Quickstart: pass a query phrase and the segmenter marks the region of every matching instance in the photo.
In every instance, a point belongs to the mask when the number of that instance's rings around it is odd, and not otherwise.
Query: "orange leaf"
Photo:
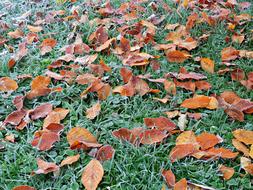
[[[130,70],[126,68],[121,68],[120,71],[120,75],[121,75],[124,82],[125,83],[129,82],[129,81],[133,75],[131,70]]]
[[[8,77],[1,77],[0,80],[0,91],[8,92],[9,91],[15,91],[18,87],[18,86],[17,82]]]
[[[38,170],[37,170],[31,173],[40,174],[47,174],[51,172],[54,172],[59,171],[59,165],[58,167],[55,163],[47,162],[39,158],[37,158],[37,160]]]
[[[216,156],[224,158],[231,159],[235,158],[238,154],[238,152],[232,152],[231,150],[223,148],[210,148],[212,149],[208,149],[207,152],[209,154],[211,155],[209,156]]]
[[[156,129],[149,129],[151,130],[146,130],[141,133],[139,137],[140,139],[140,143],[143,144],[150,144],[159,143],[165,138],[169,135],[163,132],[165,131],[163,131]]]
[[[235,138],[239,141],[244,143],[248,145],[249,144],[253,144],[253,131],[246,130],[242,129],[238,129],[234,131],[233,130],[233,134]]]
[[[21,186],[17,186],[12,189],[13,190],[36,190],[36,189],[30,186],[26,185],[19,185]]]
[[[201,58],[200,62],[201,64],[202,69],[206,71],[206,72],[213,73],[214,73],[214,65],[215,65],[213,61],[214,60],[212,60],[208,58]]]
[[[62,161],[60,165],[60,167],[64,166],[65,165],[70,165],[78,161],[80,157],[80,155],[78,154],[74,156],[69,156]]]
[[[193,131],[185,131],[181,133],[176,139],[176,145],[190,144],[194,145],[195,149],[195,150],[199,150],[200,146],[198,142],[197,141],[196,137]]]
[[[176,145],[171,151],[169,156],[172,163],[176,161],[177,160],[181,159],[191,154],[195,151],[195,148],[193,144],[179,144],[181,145]]]
[[[174,186],[176,181],[175,176],[171,170],[162,170],[162,175],[164,179],[169,187],[173,187]]]
[[[183,107],[191,109],[205,108],[212,109],[216,109],[218,107],[218,103],[216,99],[217,98],[205,96],[203,95],[198,95],[200,96],[196,96],[192,98],[187,99],[182,102],[181,107]]]
[[[223,174],[223,178],[226,180],[228,180],[233,176],[235,172],[233,168],[227,167],[223,165],[222,164],[219,168],[219,171]]]
[[[222,92],[220,96],[228,103],[231,104],[241,99],[240,98],[236,93],[235,93],[231,91],[224,91],[223,94]]]
[[[202,133],[198,136],[196,138],[197,142],[200,144],[201,148],[201,150],[205,150],[209,148],[213,147],[220,142],[220,139],[216,136],[215,135],[204,132]]]
[[[95,147],[99,147],[102,145],[98,144],[96,137],[87,130],[87,129],[79,127],[73,127],[67,134],[67,140],[69,144],[71,149],[77,149],[75,148],[87,150],[90,148]]]
[[[233,80],[240,81],[244,79],[245,78],[245,74],[243,70],[238,68],[236,70],[235,68],[232,72],[231,70],[231,79]]]
[[[104,161],[112,159],[114,155],[115,151],[113,147],[109,145],[105,145],[100,148],[99,149],[96,155],[96,159],[100,161]]]
[[[175,190],[187,190],[187,180],[184,178],[182,179],[175,184],[174,189]]]
[[[221,57],[222,61],[226,61],[235,60],[239,55],[239,51],[232,47],[226,47],[228,48],[224,48],[221,52]]]
[[[177,50],[173,50],[175,51],[171,51],[166,54],[166,56],[169,62],[171,62],[182,63],[190,57],[190,54],[188,53]]]
[[[101,110],[101,106],[99,102],[98,102],[95,104],[90,108],[86,110],[86,116],[87,118],[92,120],[93,119],[97,116],[98,116]]]
[[[244,116],[243,112],[239,110],[235,107],[230,107],[224,110],[226,114],[230,116],[230,117],[234,119],[242,122],[243,120],[244,122]]]
[[[249,157],[249,149],[242,143],[236,139],[233,139],[232,142],[233,146],[239,151],[243,153],[244,153],[245,156]]]
[[[59,124],[61,120],[63,120],[69,112],[69,110],[62,108],[56,108],[51,112],[50,112],[44,120],[43,126],[43,130],[45,128],[52,123],[56,123]]]
[[[86,166],[83,172],[81,179],[82,183],[85,187],[88,190],[96,190],[98,186],[98,185],[102,179],[103,175],[104,175],[104,171],[102,166],[98,160],[92,159]]]

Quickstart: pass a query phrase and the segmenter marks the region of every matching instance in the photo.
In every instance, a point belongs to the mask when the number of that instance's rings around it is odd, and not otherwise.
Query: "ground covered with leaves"
[[[192,189],[252,189],[253,160],[253,103],[251,99],[253,95],[253,40],[252,3],[235,0],[156,0],[123,1],[119,0],[88,2],[76,0],[44,1],[5,0],[0,2],[0,122],[0,189],[7,190],[86,189],[90,190],[99,189],[173,189],[177,190]]]

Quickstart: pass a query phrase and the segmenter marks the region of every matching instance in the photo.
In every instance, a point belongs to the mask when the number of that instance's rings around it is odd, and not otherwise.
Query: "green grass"
[[[154,190],[161,189],[163,182],[161,175],[162,168],[171,169],[179,180],[184,177],[192,182],[209,186],[219,189],[252,189],[252,179],[249,175],[239,176],[244,172],[240,167],[240,161],[239,157],[234,160],[198,160],[188,157],[172,164],[168,156],[175,143],[176,135],[171,136],[163,143],[159,145],[147,145],[136,147],[126,142],[122,142],[112,136],[112,131],[123,127],[126,128],[145,127],[142,120],[147,117],[157,117],[164,115],[164,111],[177,110],[183,110],[178,106],[183,100],[192,96],[191,92],[178,88],[178,93],[166,105],[152,100],[155,95],[136,96],[129,98],[113,95],[101,103],[102,107],[100,115],[90,122],[85,116],[85,110],[97,101],[96,95],[90,93],[87,99],[80,99],[80,94],[86,87],[76,84],[69,85],[64,82],[50,83],[50,87],[63,87],[63,92],[25,101],[25,107],[31,109],[42,103],[49,102],[56,107],[62,107],[70,110],[69,115],[62,122],[65,127],[60,139],[51,150],[43,152],[37,150],[30,145],[34,132],[41,128],[43,120],[32,122],[21,132],[9,127],[5,130],[0,131],[0,140],[8,134],[15,134],[16,143],[3,142],[5,148],[0,154],[0,189],[8,190],[18,185],[27,184],[41,190],[72,190],[85,189],[81,183],[81,175],[84,168],[91,158],[86,152],[75,150],[70,150],[66,138],[67,132],[73,127],[78,125],[88,129],[98,138],[98,142],[104,144],[110,144],[116,151],[114,158],[103,163],[105,174],[98,189],[123,189],[136,190],[141,189]],[[37,44],[28,46],[29,54],[20,61],[9,71],[6,65],[12,54],[6,51],[4,46],[0,46],[0,76],[8,76],[14,79],[21,74],[43,75],[48,64],[63,54],[59,52],[60,48],[70,43],[65,39],[72,30],[70,26],[72,21],[67,22],[58,22],[43,26],[44,30],[40,34],[40,39],[52,37],[58,40],[57,46],[47,55],[41,57]],[[196,38],[207,32],[211,34],[206,42],[201,42],[197,48],[191,51],[193,58],[198,56],[211,58],[216,62],[215,70],[222,69],[220,50],[231,45],[238,49],[252,50],[253,46],[252,36],[253,22],[237,27],[237,31],[245,27],[246,41],[239,45],[231,42],[226,43],[224,38],[233,34],[226,29],[226,22],[219,22],[216,27],[211,27],[204,23],[196,25],[191,31],[191,35]],[[190,71],[194,71],[207,75],[209,81],[213,86],[210,91],[197,91],[198,94],[210,95],[214,93],[219,94],[226,90],[232,90],[244,98],[253,98],[253,91],[248,91],[239,82],[231,81],[229,74],[221,76],[204,72],[197,63],[190,59],[181,64],[171,63],[166,60],[163,52],[154,50],[151,45],[146,45],[142,51],[155,55],[160,55],[161,70],[155,72],[148,66],[146,71],[133,68],[135,74],[151,73],[153,78],[158,78],[169,72],[177,72],[182,65]],[[221,110],[210,111],[205,109],[200,109],[204,116],[200,121],[190,120],[185,130],[192,130],[198,134],[204,131],[220,135],[224,140],[222,146],[235,150],[231,143],[233,137],[231,132],[238,128],[253,129],[253,115],[246,115],[244,122],[233,121]],[[3,36],[7,38],[7,33],[17,28],[11,20],[20,16],[27,11],[31,10],[31,15],[26,20],[28,24],[33,24],[36,12],[40,11],[45,14],[49,11],[63,9],[70,15],[71,3],[57,4],[53,0],[48,3],[34,3],[22,0],[11,0],[11,9],[4,2],[0,4],[0,13],[6,13],[3,20],[10,25],[10,29],[4,32],[0,31]],[[36,158],[41,157],[48,161],[59,164],[66,156],[74,155],[79,152],[81,156],[77,163],[62,168],[59,175],[55,177],[51,174],[30,176],[31,172],[37,169]],[[181,18],[175,11],[177,7],[170,1],[165,1],[175,10],[171,13],[166,13],[159,5],[157,14],[166,15],[166,19],[157,30],[156,42],[165,43],[164,38],[168,32],[162,29],[168,23],[177,23],[184,24],[191,12],[187,10],[180,10]],[[19,88],[9,96],[0,98],[0,121],[3,121],[8,114],[15,110],[11,100],[17,95],[21,95],[30,90],[30,79],[18,80]],[[112,67],[112,72],[104,74],[109,77],[108,82],[114,87],[123,83],[118,71],[122,66],[121,61],[112,54],[108,56],[100,54],[98,58],[103,58],[106,64]],[[224,181],[218,171],[219,164],[224,164],[235,168],[235,174],[229,181]],[[248,59],[238,59],[234,62],[247,73],[253,70],[253,61]],[[97,27],[91,28],[85,24],[78,26],[77,31],[82,33],[82,37],[86,43],[87,38]],[[89,19],[100,17],[93,7],[86,7],[76,3],[89,14]],[[142,5],[148,9],[139,20],[148,18],[153,12],[150,6],[146,3]],[[119,34],[114,25],[109,32],[110,37],[114,37]],[[16,49],[20,40],[11,40],[7,43]],[[119,7],[121,0],[112,0],[113,7]],[[148,83],[155,88],[163,89],[161,85]],[[164,91],[157,96],[162,97],[166,94]],[[81,73],[88,70],[84,68],[80,68]],[[29,31],[24,28],[26,35]],[[249,9],[247,13],[253,14]]]

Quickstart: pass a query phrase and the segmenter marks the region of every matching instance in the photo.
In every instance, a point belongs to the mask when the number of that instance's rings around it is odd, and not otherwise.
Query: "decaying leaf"
[[[174,190],[187,190],[187,180],[184,178],[182,179],[176,183],[175,182]]]
[[[32,173],[39,174],[47,174],[51,172],[55,172],[59,171],[59,165],[58,167],[55,163],[47,162],[39,158],[37,158],[37,160],[38,170],[37,170]]]
[[[17,82],[12,79],[8,77],[1,77],[0,80],[0,91],[6,92],[10,91],[14,91],[17,90],[18,86]]]
[[[223,165],[222,164],[219,168],[219,171],[223,174],[223,178],[226,180],[228,180],[233,176],[235,172],[234,169]]]
[[[164,179],[169,187],[174,187],[174,186],[176,182],[175,176],[171,170],[162,170],[162,175]]]
[[[101,181],[104,174],[103,166],[100,163],[100,162],[94,159],[92,159],[86,166],[83,172],[81,179],[82,184],[84,185],[87,190],[96,190],[100,182]]]
[[[86,110],[86,117],[89,119],[93,119],[97,116],[98,116],[101,110],[101,106],[99,102],[98,102],[95,104],[90,108]]]
[[[146,126],[150,128],[154,127],[160,130],[164,130],[171,131],[175,129],[176,127],[176,126],[172,121],[167,118],[163,117],[159,117],[157,118],[144,118],[144,122]]]
[[[192,98],[187,99],[182,102],[181,107],[183,107],[191,109],[205,108],[212,109],[217,109],[218,105],[218,102],[216,98],[214,97],[210,97],[202,95],[198,95],[200,96],[196,96]]]
[[[27,185],[19,185],[21,186],[17,186],[12,189],[13,190],[37,190],[35,188]]]
[[[65,165],[70,165],[78,161],[80,157],[80,155],[78,154],[74,156],[69,156],[62,161],[60,165],[60,167],[63,167]]]
[[[115,151],[113,147],[109,145],[105,145],[98,149],[96,156],[96,159],[100,161],[104,161],[112,159],[114,155]]]

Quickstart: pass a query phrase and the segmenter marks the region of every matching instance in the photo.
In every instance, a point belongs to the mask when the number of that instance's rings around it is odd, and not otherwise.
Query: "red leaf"
[[[165,138],[169,135],[167,134],[163,131],[156,129],[149,129],[151,130],[147,130],[143,131],[139,136],[141,145],[142,144],[150,144],[159,143]]]
[[[155,127],[160,130],[164,130],[171,131],[175,129],[176,127],[176,125],[169,119],[165,117],[161,117],[163,116],[156,118],[144,118],[144,122],[146,126],[150,128]]]
[[[96,155],[96,159],[100,161],[104,161],[112,159],[114,155],[115,151],[113,147],[109,145],[105,145],[100,148],[99,149]]]

